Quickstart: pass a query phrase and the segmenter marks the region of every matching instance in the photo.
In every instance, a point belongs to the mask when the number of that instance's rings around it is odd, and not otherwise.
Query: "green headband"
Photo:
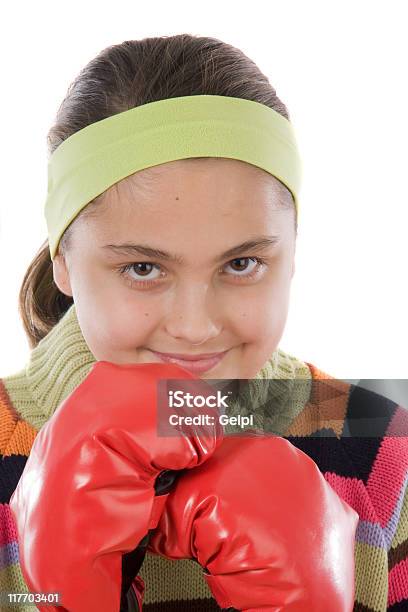
[[[277,178],[291,191],[298,212],[298,196],[301,174],[301,164],[291,123],[276,111],[260,103],[240,98],[214,95],[194,95],[155,101],[114,115],[85,127],[68,138],[52,153],[48,165],[48,188],[45,210],[51,259],[55,257],[60,239],[66,228],[87,204],[115,183],[140,170],[175,160],[196,157],[223,157],[241,160],[263,169]]]

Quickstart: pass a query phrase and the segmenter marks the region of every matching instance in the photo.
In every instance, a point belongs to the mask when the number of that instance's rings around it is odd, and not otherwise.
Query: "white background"
[[[30,261],[47,236],[43,209],[46,193],[46,136],[68,87],[83,66],[105,47],[129,39],[183,33],[215,37],[242,49],[269,78],[283,102],[288,106],[303,160],[304,181],[300,198],[299,233],[289,315],[280,347],[339,378],[408,378],[407,339],[407,239],[408,55],[406,2],[335,1],[212,2],[77,2],[61,3],[47,1],[39,3],[19,2],[3,5],[0,42],[1,62],[1,124],[2,148],[0,214],[1,318],[0,376],[8,375],[23,367],[29,358],[29,348],[17,310],[19,288]]]

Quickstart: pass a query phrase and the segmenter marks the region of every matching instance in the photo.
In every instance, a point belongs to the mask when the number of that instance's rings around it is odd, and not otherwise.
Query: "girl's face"
[[[138,172],[111,187],[103,196],[97,215],[78,219],[66,257],[59,255],[54,259],[54,280],[62,292],[73,297],[82,333],[95,359],[121,363],[161,362],[152,351],[190,355],[227,351],[222,360],[211,369],[198,375],[204,379],[253,378],[275,351],[282,336],[288,312],[291,279],[294,273],[295,237],[293,209],[279,208],[280,183],[261,169],[237,160],[220,158],[178,160]],[[262,240],[259,246],[242,244]]]

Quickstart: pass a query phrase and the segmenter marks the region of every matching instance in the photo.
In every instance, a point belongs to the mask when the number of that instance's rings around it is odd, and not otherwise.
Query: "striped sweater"
[[[328,483],[359,515],[355,546],[355,599],[354,612],[396,612],[408,609],[408,410],[383,396],[336,379],[309,363],[303,362],[278,348],[251,382],[251,399],[258,425],[266,431],[282,435],[314,460]],[[0,592],[28,592],[21,571],[15,524],[8,503],[22,472],[37,432],[59,405],[85,378],[95,360],[84,340],[73,304],[56,325],[31,352],[29,362],[21,371],[0,380]],[[219,610],[196,562],[189,560],[168,560],[148,553],[140,573],[146,584],[144,612],[202,611]],[[17,612],[32,612],[33,607],[21,605],[7,608],[3,605],[0,609],[12,609]],[[265,390],[272,395],[273,402],[265,404]],[[371,435],[365,435],[368,422]]]

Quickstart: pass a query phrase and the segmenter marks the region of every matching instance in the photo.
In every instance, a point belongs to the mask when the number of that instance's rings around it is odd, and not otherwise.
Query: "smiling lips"
[[[186,355],[167,353],[162,353],[151,351],[164,362],[173,363],[193,373],[202,373],[211,369],[217,365],[228,351],[216,353],[197,355]]]

